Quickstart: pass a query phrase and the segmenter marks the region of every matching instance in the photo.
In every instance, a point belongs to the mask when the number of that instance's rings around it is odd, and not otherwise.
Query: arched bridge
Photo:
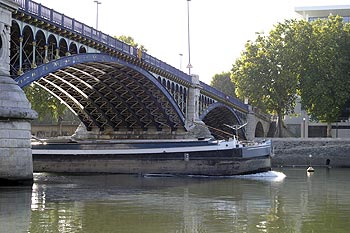
[[[88,131],[106,135],[123,135],[129,138],[156,135],[160,138],[170,138],[182,137],[198,126],[195,122],[204,122],[212,134],[217,138],[228,138],[227,132],[234,133],[224,124],[233,125],[241,124],[248,121],[249,129],[242,128],[239,133],[241,137],[266,136],[269,126],[269,118],[262,114],[253,111],[251,107],[232,97],[227,95],[200,81],[198,76],[189,75],[150,55],[61,13],[30,0],[15,0],[19,5],[19,9],[12,14],[11,37],[11,55],[10,74],[22,88],[32,83],[38,85],[56,97],[78,116]]]

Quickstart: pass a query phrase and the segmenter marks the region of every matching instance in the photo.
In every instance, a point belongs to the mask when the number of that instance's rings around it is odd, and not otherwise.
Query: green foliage
[[[37,85],[31,85],[24,88],[24,91],[28,99],[31,104],[33,109],[38,112],[38,121],[42,120],[47,116],[51,116],[54,120],[58,120],[59,117],[63,115],[65,110],[66,110],[66,106],[60,102],[57,98],[53,96],[43,89]]]
[[[245,47],[246,50],[233,66],[232,70],[233,74],[233,79],[237,86],[237,95],[242,98],[247,97],[251,104],[278,116],[279,120],[278,122],[282,123],[282,115],[292,112],[297,97],[296,92],[298,82],[296,73],[293,70],[294,64],[292,59],[294,50],[293,43],[285,40],[292,32],[291,27],[292,21],[288,21],[284,24],[279,24],[272,30],[268,36],[259,35],[255,42],[248,41]],[[281,132],[281,124],[279,126]]]
[[[328,123],[336,121],[338,119],[345,104],[349,100],[350,86],[350,33],[349,26],[344,23],[342,18],[338,16],[331,16],[326,20],[318,20],[311,23],[311,31],[307,42],[308,46],[308,54],[304,63],[300,70],[300,90],[303,107],[315,118]]]
[[[229,72],[223,72],[220,74],[215,74],[211,81],[210,85],[215,88],[221,91],[227,95],[235,97],[235,85],[233,81],[232,83],[231,77],[230,79],[231,73]]]
[[[280,120],[284,114],[292,113],[297,94],[301,96],[303,108],[315,119],[327,122],[332,122],[338,119],[347,101],[349,101],[350,85],[350,25],[344,23],[342,18],[338,16],[331,16],[326,20],[318,20],[310,23],[303,20],[290,20],[277,24],[267,36],[259,35],[254,42],[248,41],[241,56],[232,67],[233,79],[237,87],[236,91],[239,97],[248,97],[252,105],[265,109],[269,112],[278,115]]]
[[[141,49],[142,52],[147,52],[147,50],[144,45],[141,45],[135,42],[134,38],[130,36],[120,35],[122,36],[116,37],[116,36],[114,37],[121,41],[132,46],[136,48]]]

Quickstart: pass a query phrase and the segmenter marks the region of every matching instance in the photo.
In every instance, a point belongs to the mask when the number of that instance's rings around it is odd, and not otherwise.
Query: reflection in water
[[[14,233],[27,232],[29,228],[30,221],[31,215],[31,210],[30,208],[32,191],[31,187],[0,187],[0,232],[9,233]]]
[[[1,198],[1,219],[0,232],[3,232],[3,223],[12,221],[8,217],[4,220],[4,209],[18,209],[17,215],[22,215],[22,225],[14,224],[8,224],[5,232],[42,232],[161,232],[208,232],[212,233],[219,232],[347,232],[347,224],[350,211],[350,187],[346,186],[350,170],[343,169],[318,169],[312,176],[308,176],[305,169],[285,169],[280,172],[271,172],[263,175],[230,177],[230,178],[169,177],[117,175],[79,175],[35,174],[35,181],[32,193],[26,192],[27,198],[13,198],[16,192],[11,190],[6,196],[6,201]],[[6,202],[7,207],[3,208],[3,202]]]
[[[228,179],[163,177],[145,177],[121,175],[75,176],[56,176],[52,174],[37,174],[33,191],[31,232],[53,231],[66,232],[78,231],[89,232],[235,232],[239,230],[248,230],[251,222],[254,229],[256,222],[245,217],[259,213],[264,214],[271,205],[269,198],[271,194],[271,184],[254,180]]]

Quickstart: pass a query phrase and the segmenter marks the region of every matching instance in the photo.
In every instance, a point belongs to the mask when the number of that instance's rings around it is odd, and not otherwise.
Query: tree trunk
[[[332,126],[330,122],[327,122],[327,137],[331,138],[332,136]]]
[[[59,116],[58,119],[58,136],[62,136],[62,125],[63,117]]]
[[[279,138],[283,137],[282,128],[282,115],[279,111],[277,114],[278,114],[278,121],[277,119],[278,123],[278,137],[281,137]]]

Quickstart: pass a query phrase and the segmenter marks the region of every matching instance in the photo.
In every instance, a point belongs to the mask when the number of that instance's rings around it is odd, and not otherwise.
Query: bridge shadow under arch
[[[184,130],[185,118],[177,104],[170,94],[154,76],[145,70],[135,65],[105,54],[93,54],[80,54],[63,57],[41,65],[23,74],[15,79],[20,87],[24,87],[34,82],[52,94],[68,107],[71,111],[77,115],[88,130],[97,127],[101,132],[110,127],[116,131],[121,129],[146,131],[151,128],[160,131],[164,128],[168,130],[175,131],[180,128]]]
[[[261,122],[259,122],[261,121],[257,122],[255,130],[255,135],[253,136],[258,137],[264,137],[265,135],[263,126]]]
[[[215,138],[220,139],[227,139],[237,133],[234,130],[224,125],[226,124],[231,126],[235,125],[239,125],[243,124],[238,116],[234,110],[223,103],[215,102],[208,107],[199,117],[208,127],[211,133]],[[246,139],[245,130],[243,126],[238,132],[238,137],[241,139]]]

